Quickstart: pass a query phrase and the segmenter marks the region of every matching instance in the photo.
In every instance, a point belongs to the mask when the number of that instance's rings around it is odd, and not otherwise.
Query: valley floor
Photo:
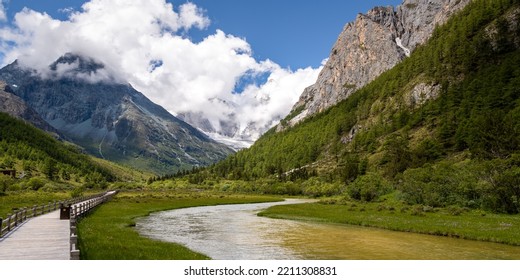
[[[87,217],[80,221],[78,228],[81,259],[141,260],[146,259],[158,260],[163,259],[209,259],[205,255],[194,252],[181,245],[153,240],[143,237],[135,230],[136,218],[146,216],[153,212],[190,207],[213,205],[278,201],[283,198],[276,196],[241,194],[233,194],[221,192],[194,190],[152,190],[122,191],[109,203],[102,205]],[[501,243],[520,247],[520,215],[495,214],[487,212],[462,208],[434,208],[422,206],[409,206],[391,199],[383,202],[367,203],[331,198],[315,203],[274,206],[263,211],[259,215],[272,218],[316,222],[321,223],[357,225],[398,231],[419,233],[465,239]],[[2,197],[3,204],[11,206],[34,196],[36,200],[53,200],[58,195],[36,192]]]
[[[194,252],[180,245],[148,239],[138,234],[134,227],[136,218],[145,216],[153,212],[190,207],[225,204],[263,202],[280,200],[280,197],[256,195],[229,194],[217,192],[168,191],[155,191],[151,192],[124,192],[111,202],[102,206],[79,224],[81,259],[207,259],[207,256]],[[503,215],[486,213],[474,210],[448,209],[430,209],[417,206],[407,207],[388,206],[382,203],[359,203],[349,202],[343,205],[322,203],[274,206],[259,214],[267,217],[319,222],[359,225],[399,231],[421,233],[483,241],[489,241],[513,245],[520,245],[520,215]]]

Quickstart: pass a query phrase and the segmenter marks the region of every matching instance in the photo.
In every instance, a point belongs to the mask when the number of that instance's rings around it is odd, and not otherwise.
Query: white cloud
[[[204,10],[189,2],[176,7],[164,0],[134,0],[131,5],[121,0],[92,0],[83,5],[81,11],[72,12],[68,20],[62,21],[54,19],[47,14],[25,9],[16,14],[12,27],[0,29],[0,50],[5,56],[2,65],[19,59],[20,64],[33,68],[43,74],[48,70],[48,66],[63,54],[69,52],[91,57],[104,63],[111,74],[122,81],[127,81],[154,101],[173,113],[192,112],[202,112],[217,128],[219,121],[228,121],[232,117],[244,130],[251,122],[260,127],[273,126],[273,120],[288,113],[305,87],[316,81],[319,69],[306,68],[293,71],[282,68],[270,60],[256,61],[252,54],[251,46],[244,40],[220,30],[197,43],[181,35],[192,28],[205,29],[211,24]],[[268,81],[261,85],[252,84],[240,94],[234,94],[235,84],[246,74],[269,74]],[[236,108],[212,101],[225,100],[237,104]],[[62,68],[64,73],[70,69]]]
[[[2,2],[0,0],[0,22],[2,21],[6,21],[7,19],[6,13],[5,11],[5,7],[4,7]]]
[[[72,14],[70,13],[74,12],[74,8],[72,7],[68,7],[59,9],[58,8],[58,12],[66,14]]]

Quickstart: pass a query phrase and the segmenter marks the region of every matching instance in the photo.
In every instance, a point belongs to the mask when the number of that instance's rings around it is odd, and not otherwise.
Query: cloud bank
[[[21,65],[32,68],[45,75],[49,65],[65,53],[73,53],[94,58],[104,64],[112,77],[116,77],[121,82],[128,82],[148,97],[174,114],[189,112],[201,113],[218,131],[222,122],[232,122],[239,126],[239,134],[252,124],[260,130],[270,127],[281,117],[287,114],[305,87],[315,82],[320,69],[307,68],[295,70],[285,69],[271,60],[257,61],[253,56],[253,50],[245,40],[219,30],[198,42],[193,42],[187,35],[191,29],[206,29],[211,23],[204,10],[189,2],[175,7],[164,0],[134,0],[131,5],[122,0],[91,0],[83,5],[80,11],[71,11],[67,20],[62,21],[26,8],[16,14],[12,23],[7,27],[0,28],[0,52],[4,55],[2,66],[17,59]],[[0,19],[6,18],[0,5]],[[250,135],[255,139],[259,132]],[[226,102],[214,102],[221,99]]]

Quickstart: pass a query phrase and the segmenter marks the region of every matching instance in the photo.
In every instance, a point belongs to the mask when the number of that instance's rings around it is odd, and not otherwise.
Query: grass
[[[35,205],[40,205],[45,204],[50,202],[66,200],[71,198],[70,193],[66,191],[60,192],[29,191],[20,191],[16,192],[10,192],[0,197],[0,217],[5,218],[7,217],[7,214],[13,214],[16,210],[21,209],[25,207],[31,207]]]
[[[343,205],[318,203],[310,204],[284,205],[274,206],[263,211],[258,215],[274,218],[309,221],[367,226],[398,231],[410,232],[453,237],[482,241],[488,241],[513,245],[520,245],[520,215],[491,214],[476,210],[470,210],[459,208],[436,209],[420,206],[392,206],[381,203],[369,203],[349,202]]]
[[[148,215],[153,212],[174,209],[198,206],[203,206],[223,204],[246,203],[276,201],[280,199],[274,197],[230,194],[231,195],[205,192],[174,192],[170,191],[162,192],[158,191],[152,192],[140,191],[142,192],[132,192],[120,193],[110,202],[99,207],[90,215],[81,221],[78,226],[79,246],[81,254],[81,259],[112,260],[153,260],[186,259],[190,260],[199,259],[208,259],[207,256],[197,253],[177,244],[153,240],[141,236],[134,230],[135,224],[135,218]]]
[[[106,160],[94,157],[91,157],[91,160],[108,170],[117,177],[120,181],[125,182],[135,182],[133,181],[141,182],[145,182],[149,178],[154,176],[154,174],[146,171],[142,171]]]

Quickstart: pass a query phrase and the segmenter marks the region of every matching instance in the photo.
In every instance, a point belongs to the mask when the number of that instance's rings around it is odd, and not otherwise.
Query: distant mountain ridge
[[[364,86],[384,72],[392,68],[413,52],[417,46],[426,42],[430,37],[435,27],[447,21],[452,15],[466,6],[471,0],[405,0],[395,9],[391,7],[375,7],[366,14],[359,14],[354,22],[346,24],[333,47],[329,58],[315,84],[305,89],[289,115],[277,129],[280,130],[287,126],[292,126],[307,117],[323,111],[345,99],[353,93]]]
[[[39,114],[39,116],[62,134],[69,138],[93,155],[141,169],[163,174],[210,164],[222,159],[233,152],[224,145],[216,142],[195,128],[173,116],[163,108],[153,102],[127,84],[122,84],[112,77],[103,64],[92,59],[69,53],[61,57],[49,66],[49,72],[39,73],[21,67],[16,61],[0,70],[0,80],[4,80],[10,85],[17,85],[12,87],[14,93]]]
[[[240,123],[235,113],[229,113],[227,120],[221,120],[214,126],[203,112],[184,112],[177,115],[177,117],[199,129],[218,142],[223,143],[236,150],[238,150],[250,147],[262,134],[270,128],[270,124],[266,125],[262,125],[255,122],[250,122],[244,125]],[[216,106],[222,106],[228,108],[230,112],[234,112],[239,109],[238,105],[228,100],[224,100],[219,98],[214,98],[208,101]],[[272,116],[272,121],[276,122],[284,117],[279,115],[277,116]]]

